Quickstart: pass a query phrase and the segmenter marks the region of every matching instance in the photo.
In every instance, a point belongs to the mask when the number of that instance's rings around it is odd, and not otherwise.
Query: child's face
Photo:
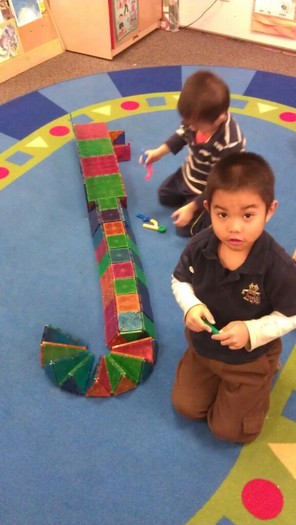
[[[215,233],[221,242],[231,251],[248,254],[254,243],[259,237],[265,228],[265,224],[272,216],[277,206],[277,202],[275,200],[267,211],[266,205],[259,194],[253,190],[249,189],[244,189],[232,192],[222,190],[215,190],[209,210],[208,202],[204,202],[211,216],[212,226]]]

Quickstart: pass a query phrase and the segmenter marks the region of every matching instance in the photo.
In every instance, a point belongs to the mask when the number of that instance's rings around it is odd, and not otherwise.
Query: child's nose
[[[241,229],[241,223],[240,219],[239,219],[234,218],[230,220],[229,225],[229,231],[232,232],[239,232]]]

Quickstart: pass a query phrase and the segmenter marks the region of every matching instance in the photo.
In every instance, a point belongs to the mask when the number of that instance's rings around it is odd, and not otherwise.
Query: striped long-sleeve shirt
[[[238,124],[229,112],[226,121],[218,129],[206,142],[202,143],[196,141],[196,132],[186,126],[182,123],[175,133],[167,139],[166,143],[172,153],[177,154],[186,144],[188,147],[188,153],[183,164],[182,169],[183,177],[186,184],[193,193],[198,196],[205,191],[209,173],[213,165],[220,159],[234,152],[244,151],[245,147],[245,139]]]

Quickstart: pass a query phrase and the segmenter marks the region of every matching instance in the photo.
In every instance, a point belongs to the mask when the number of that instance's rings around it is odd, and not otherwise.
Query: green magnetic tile
[[[116,197],[106,197],[108,198],[103,197],[101,198],[100,198],[96,201],[97,205],[101,211],[105,210],[114,209],[118,209],[118,201]]]
[[[132,251],[134,253],[138,256],[139,256],[139,251],[137,246],[135,242],[129,237],[128,240],[128,245],[129,247]]]
[[[85,357],[85,352],[81,352],[81,353],[74,356],[69,356],[68,358],[64,359],[54,362],[52,362],[54,370],[54,372],[56,376],[56,380],[59,385],[66,379],[70,371],[74,369]]]
[[[128,240],[126,235],[122,234],[116,234],[118,235],[106,236],[106,239],[107,243],[109,250],[110,250],[118,248],[128,248]]]
[[[137,293],[137,287],[135,278],[130,277],[128,278],[116,279],[114,280],[114,284],[115,294],[118,295],[134,293]]]
[[[100,198],[108,196],[109,197],[121,197],[125,195],[122,179],[120,174],[113,174],[102,176],[90,177],[85,180],[85,184],[87,195],[88,201],[96,201]]]
[[[124,371],[127,377],[135,383],[139,383],[141,381],[142,371],[144,360],[142,359],[124,356],[119,354],[113,354],[112,358]]]
[[[111,261],[112,263],[123,262],[128,262],[132,260],[130,251],[126,248],[120,248],[118,249],[110,249],[110,253],[109,251]]]
[[[109,266],[110,266],[111,262],[109,251],[108,253],[107,251],[98,264],[99,272],[100,277],[101,277]]]
[[[135,274],[138,279],[145,285],[147,285],[147,283],[145,275],[142,269],[140,269],[137,265],[133,265],[135,266]]]
[[[107,138],[103,138],[99,140],[98,151],[97,155],[103,155],[114,154],[114,151],[111,139]]]
[[[154,339],[156,339],[156,335],[154,323],[153,321],[143,313],[144,328],[147,334]]]
[[[116,389],[121,379],[125,374],[121,367],[118,365],[110,354],[107,354],[105,359],[106,363],[107,370],[111,388],[111,390],[113,393]]]
[[[79,346],[73,345],[60,344],[42,341],[41,346],[41,355],[42,365],[47,365],[50,361],[54,361],[64,359],[69,356],[80,353],[81,352],[86,351],[86,347]]]
[[[118,325],[120,333],[124,335],[125,332],[138,332],[143,331],[144,327],[144,325],[143,318],[141,312],[123,312],[118,314]]]
[[[94,361],[94,357],[91,353],[87,353],[86,357],[79,363],[78,363],[76,367],[70,371],[65,379],[65,382],[72,377],[80,393],[84,394],[87,388],[89,380],[93,367]],[[64,382],[59,385],[63,388]]]
[[[77,142],[78,146],[78,149],[80,157],[87,157],[96,156],[100,155],[100,148],[99,144],[100,140],[98,139],[91,139],[89,140],[82,140]]]
[[[142,370],[141,379],[140,377],[140,382],[144,382],[151,374],[153,370],[153,366],[150,362],[146,361],[143,362]]]

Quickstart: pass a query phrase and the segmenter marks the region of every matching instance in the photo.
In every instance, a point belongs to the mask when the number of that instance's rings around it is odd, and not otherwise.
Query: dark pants
[[[184,181],[181,167],[177,171],[165,179],[158,189],[159,202],[165,206],[174,207],[180,207],[191,202],[197,196],[188,187]],[[190,236],[207,227],[210,225],[210,217],[207,211],[206,211],[202,205],[202,209],[198,210],[190,223],[184,227],[176,227],[177,234],[184,236]]]
[[[179,362],[172,392],[172,403],[178,413],[190,419],[206,419],[211,430],[216,437],[223,440],[236,443],[247,443],[252,441],[260,434],[269,406],[270,392],[274,375],[276,371],[282,347],[280,338],[270,343],[270,347],[266,354],[253,361],[238,365],[233,365],[199,356],[190,345]]]

